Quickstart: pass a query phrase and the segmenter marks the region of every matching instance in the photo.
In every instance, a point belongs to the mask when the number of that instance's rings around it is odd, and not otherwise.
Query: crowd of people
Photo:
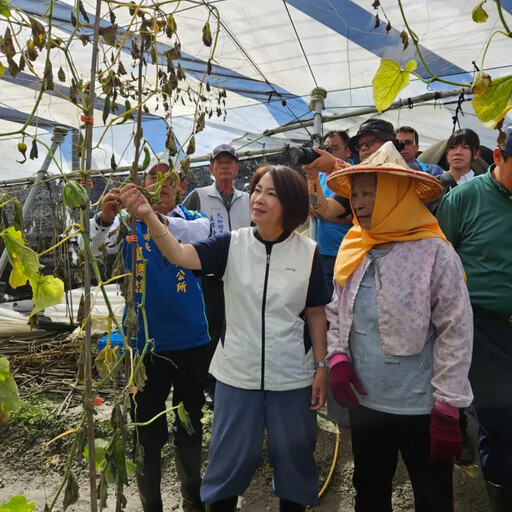
[[[232,186],[240,168],[234,147],[220,144],[211,154],[212,185],[192,191],[182,204],[177,204],[168,163],[154,162],[142,185],[151,193],[164,175],[159,201],[152,204],[134,184],[112,189],[102,198],[102,207],[91,223],[91,242],[97,254],[104,245],[111,254],[122,251],[125,268],[131,268],[133,246],[117,239],[117,228],[129,212],[136,217],[136,304],[146,301],[147,329],[141,313],[132,345],[143,355],[147,377],[146,386],[132,398],[131,414],[138,423],[146,423],[161,412],[172,389],[173,405],[183,401],[195,432],[187,432],[177,416],[172,428],[174,455],[185,511],[234,512],[261,460],[264,434],[274,478],[272,484],[281,512],[300,512],[318,503],[318,474],[315,462],[316,413],[329,399],[346,413],[342,423],[350,426],[354,464],[355,511],[392,511],[392,481],[400,452],[410,477],[416,512],[453,511],[453,464],[473,460],[467,431],[467,413],[474,414],[478,423],[480,463],[493,512],[512,512],[512,183],[512,127],[504,128],[504,137],[493,153],[494,164],[480,176],[471,167],[480,154],[479,136],[472,130],[456,130],[446,144],[446,169],[418,161],[419,134],[409,125],[395,129],[389,122],[376,118],[365,121],[352,138],[344,131],[331,131],[323,138],[330,151],[314,148],[319,156],[303,168],[307,179],[287,166],[265,165],[254,171],[248,195]],[[143,462],[136,472],[143,511],[161,512],[161,450],[169,435],[165,414],[136,431]],[[201,476],[202,414],[206,391],[215,409],[207,468]],[[309,216],[317,218],[317,242],[296,232]]]

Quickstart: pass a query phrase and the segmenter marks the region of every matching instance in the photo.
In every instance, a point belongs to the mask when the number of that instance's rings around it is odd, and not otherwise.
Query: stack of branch
[[[0,354],[7,357],[10,362],[10,368],[18,386],[20,397],[24,399],[32,398],[38,395],[54,395],[58,402],[60,397],[64,399],[58,409],[59,413],[65,411],[69,406],[81,404],[83,392],[83,385],[78,373],[83,342],[70,332],[59,332],[57,333],[50,333],[45,337],[40,337],[36,339],[23,339],[15,337],[0,340]]]

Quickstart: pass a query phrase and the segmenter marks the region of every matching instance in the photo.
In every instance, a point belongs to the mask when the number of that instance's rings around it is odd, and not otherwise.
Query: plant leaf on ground
[[[400,64],[392,59],[386,58],[382,59],[379,67],[372,81],[373,87],[373,96],[375,105],[380,113],[390,107],[395,100],[401,90],[408,86],[410,81],[410,75],[417,67],[416,61],[412,60],[408,62],[403,70],[400,68]]]
[[[35,508],[35,502],[27,502],[25,496],[21,495],[17,495],[12,498],[7,502],[1,505],[0,506],[0,512],[32,512]]]

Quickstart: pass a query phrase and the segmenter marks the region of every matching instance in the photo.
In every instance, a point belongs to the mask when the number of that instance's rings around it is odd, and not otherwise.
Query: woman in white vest
[[[209,512],[231,512],[236,510],[238,496],[244,492],[260,462],[265,429],[267,433],[269,459],[274,471],[273,488],[280,501],[280,512],[303,512],[306,505],[318,504],[318,475],[314,458],[316,439],[316,411],[324,405],[326,394],[326,320],[324,307],[330,300],[316,243],[293,231],[307,219],[309,209],[307,187],[302,177],[290,168],[279,166],[263,166],[253,176],[250,192],[251,217],[255,227],[242,228],[195,244],[180,244],[161,224],[144,196],[131,183],[123,188],[122,199],[128,210],[144,220],[162,253],[174,264],[221,277],[224,281],[227,329],[224,343],[218,345],[210,370],[217,380],[213,429],[209,458],[201,489],[201,497]],[[305,320],[308,324],[311,341],[304,340]]]

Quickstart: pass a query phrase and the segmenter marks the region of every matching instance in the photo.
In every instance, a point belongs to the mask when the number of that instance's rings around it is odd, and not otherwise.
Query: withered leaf
[[[103,123],[105,124],[107,120],[110,113],[111,103],[111,101],[110,96],[106,96],[103,109],[102,116]]]
[[[25,67],[25,62],[23,54],[23,52],[20,56],[19,65],[18,63],[19,72],[23,71]]]
[[[186,79],[186,75],[184,70],[181,65],[182,64],[178,64],[177,70],[176,73],[178,80],[182,80]]]
[[[109,16],[111,24],[114,25],[116,20],[116,17],[114,12],[110,9],[109,10]]]
[[[170,128],[169,128],[166,139],[165,144],[165,146],[168,151],[170,156],[175,156],[177,153],[177,149],[175,137],[172,129]]]
[[[13,224],[15,228],[23,233],[24,232],[23,219],[23,214],[21,202],[17,199],[13,197]]]
[[[174,17],[172,14],[168,16],[167,20],[166,29],[166,33],[167,37],[171,38],[173,34],[177,33],[177,25]]]
[[[81,34],[79,37],[83,45],[84,46],[85,46],[90,43],[91,43],[91,40],[89,36],[85,34]]]
[[[36,139],[33,139],[30,153],[29,157],[32,161],[33,160],[38,158],[38,148],[37,144]]]
[[[391,31],[392,27],[391,22],[388,20],[386,27],[386,32],[387,34]]]
[[[9,72],[13,78],[19,73],[19,69],[18,65],[14,60],[13,58],[9,57],[7,57],[8,62],[8,66]]]
[[[378,28],[380,25],[380,21],[378,13],[375,16],[375,21],[374,28]]]
[[[372,2],[372,6],[375,10],[376,9],[380,6],[380,1],[378,0],[374,0],[373,4]]]
[[[76,27],[77,24],[77,20],[73,10],[71,12],[71,23],[73,27]]]
[[[127,74],[126,70],[124,66],[121,61],[119,61],[118,68],[118,74],[122,76]]]
[[[408,34],[404,29],[400,34],[403,46],[403,50],[405,51],[409,44],[409,38]]]
[[[79,487],[75,477],[72,471],[70,471],[65,490],[63,505],[63,509],[64,511],[71,505],[77,502],[79,498]]]
[[[195,151],[195,138],[196,137],[192,136],[187,146],[186,151],[186,155],[190,155],[194,153]]]
[[[202,40],[204,45],[208,47],[211,47],[212,43],[212,36],[209,22],[207,21],[203,27],[202,32]]]
[[[41,50],[45,47],[46,43],[46,31],[44,25],[33,17],[29,16],[29,21],[31,26],[32,32],[32,39],[36,47]]]
[[[0,40],[0,51],[4,54],[9,58],[13,58],[16,53],[12,38],[11,32],[9,27],[7,27],[5,33],[4,38]]]
[[[210,58],[207,62],[206,70],[206,74],[211,74],[212,70],[212,65],[211,60]]]
[[[54,85],[52,67],[51,62],[48,60],[46,64],[44,73],[43,77],[44,89],[47,90],[52,90],[54,89]]]
[[[211,91],[211,87],[209,83],[210,82],[206,82],[206,88],[207,92],[210,92]]]
[[[105,42],[111,46],[115,46],[116,42],[117,28],[113,25],[112,25],[108,27],[100,27],[99,30],[99,34],[104,38]]]
[[[131,45],[131,54],[133,59],[136,60],[140,57],[140,53],[139,48],[136,41],[133,39],[132,38]]]
[[[78,5],[79,10],[82,16],[87,23],[90,23],[90,20],[87,11],[86,11],[82,0],[79,0]]]
[[[62,67],[63,66],[61,66],[58,71],[58,77],[59,81],[64,82],[65,82],[66,78],[65,72],[64,71]]]
[[[115,159],[115,155],[113,154],[112,153],[110,165],[112,170],[115,171],[116,171],[117,167],[117,164]]]
[[[30,61],[34,61],[36,60],[38,56],[38,52],[33,41],[30,38],[27,42],[27,55]]]
[[[205,114],[203,111],[198,117],[196,124],[196,127],[195,132],[197,133],[202,131],[205,127]]]

